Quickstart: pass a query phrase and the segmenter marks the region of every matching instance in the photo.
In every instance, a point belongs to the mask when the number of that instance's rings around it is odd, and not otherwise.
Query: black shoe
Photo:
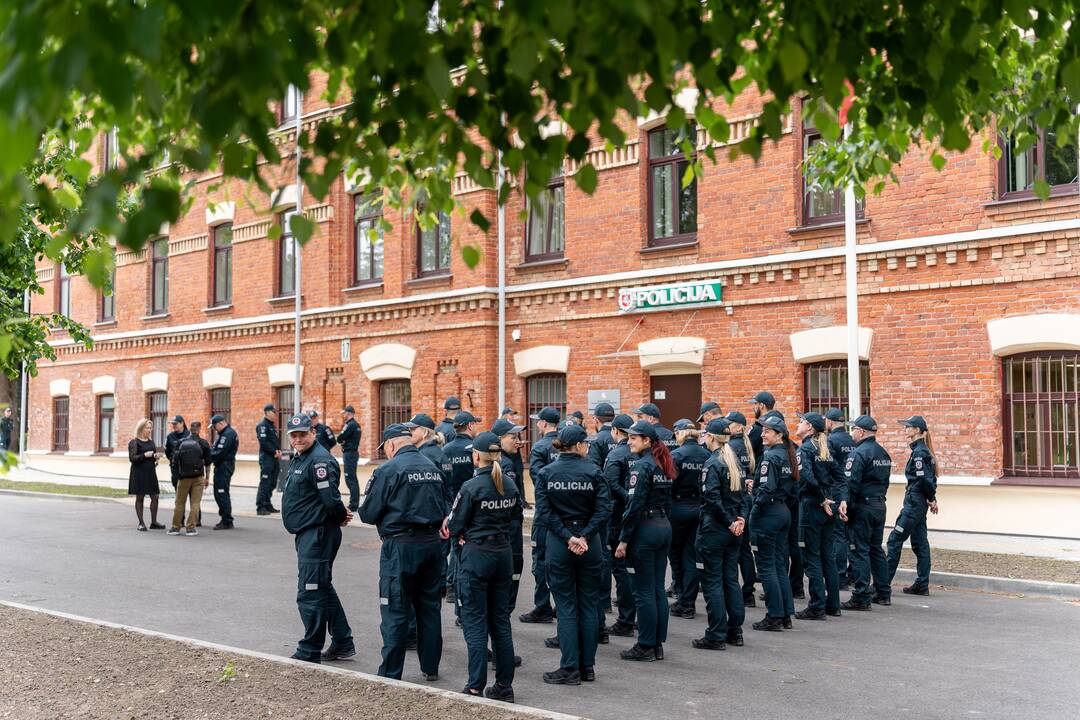
[[[664,660],[664,649],[662,643],[657,643],[654,649],[654,656],[656,660]]]
[[[162,524],[157,522],[153,522],[148,526],[150,530],[154,530],[165,529],[165,526]]]
[[[332,648],[322,653],[321,658],[325,661],[336,661],[352,659],[356,654],[355,647],[347,650],[333,649]]]
[[[600,632],[598,638],[598,644],[610,644],[610,637],[609,632],[607,628],[603,628]]]
[[[696,616],[696,610],[692,607],[684,607],[677,604],[672,604],[669,609],[669,613],[672,617],[676,617],[688,619],[694,619]]]
[[[853,600],[848,600],[841,604],[841,608],[854,611],[869,611],[873,609],[870,603],[860,603]]]
[[[532,610],[519,616],[519,620],[524,623],[552,623],[554,616],[553,611],[549,608],[533,608]]]
[[[620,656],[623,660],[650,662],[656,660],[656,655],[653,648],[647,648],[639,644],[635,644],[628,650],[621,651]]]
[[[635,629],[633,625],[623,623],[619,621],[617,621],[607,629],[610,636],[611,635],[622,637],[635,637]]]
[[[406,644],[406,650],[416,650],[418,646],[417,638],[414,636],[407,638]]]
[[[753,594],[748,595],[743,598],[745,608],[752,608],[757,606],[757,601]]]
[[[227,523],[223,521],[216,524],[213,528],[213,530],[222,530],[233,529],[233,523]]]
[[[466,687],[461,692],[463,694],[475,697],[482,697],[483,695],[482,691],[478,690],[478,689]]]
[[[841,617],[842,613],[840,608],[833,609],[826,609],[825,612],[826,615],[832,617]]]
[[[799,590],[794,592],[793,590],[792,595],[794,599],[805,599],[805,590]]]
[[[580,673],[581,680],[584,682],[594,682],[596,677],[594,667],[590,666],[581,668]]]
[[[429,682],[433,682],[438,681],[439,677],[438,673],[422,673],[424,680]]]
[[[736,631],[728,631],[726,638],[726,643],[733,646],[740,647],[744,646],[744,641],[741,629]]]
[[[544,646],[551,649],[558,649],[560,646],[559,640],[557,636],[552,637],[544,639]]]
[[[271,510],[267,509],[258,509],[257,511],[257,515],[260,516],[268,516],[272,514]]]
[[[144,532],[148,531],[148,529],[146,525],[140,523],[137,527],[138,532],[139,531]]]
[[[277,514],[281,512],[279,509],[272,506],[268,507],[268,509],[271,514]]]
[[[569,670],[562,668],[552,672],[545,672],[543,675],[543,683],[561,685],[580,685],[581,681],[580,673],[576,670]]]
[[[919,588],[913,585],[911,586],[903,587],[901,591],[905,594],[924,596],[929,596],[930,594],[928,587],[924,588]]]
[[[695,649],[710,650],[716,650],[721,651],[726,649],[724,642],[717,642],[711,641],[705,638],[698,639],[693,639],[691,644]]]
[[[891,598],[880,596],[875,595],[872,599],[872,603],[884,606],[891,606]]]
[[[774,618],[767,615],[763,620],[753,623],[752,629],[762,631],[781,632],[783,629],[782,619],[778,618]]]
[[[826,614],[824,611],[818,612],[811,611],[808,609],[797,611],[794,618],[804,620],[817,620],[824,621],[826,618]]]
[[[512,687],[504,687],[496,683],[484,689],[484,697],[491,699],[510,703],[514,703],[514,693]]]
[[[456,592],[453,587],[449,587],[446,592],[445,597],[446,604],[455,605],[457,600],[456,596]]]
[[[785,615],[782,619],[782,625],[783,629],[792,629],[792,620],[790,615]]]
[[[294,652],[290,657],[294,659],[315,664],[321,664],[321,660],[318,656],[314,657],[308,657],[302,656]]]

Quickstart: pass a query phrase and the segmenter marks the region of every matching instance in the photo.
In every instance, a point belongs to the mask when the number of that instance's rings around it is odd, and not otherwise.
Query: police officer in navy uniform
[[[622,527],[622,519],[628,497],[629,478],[632,455],[628,443],[627,430],[635,423],[629,414],[619,414],[611,422],[611,434],[615,444],[609,452],[603,470],[603,474],[613,504],[606,541],[612,564],[612,574],[615,586],[617,620],[608,629],[609,634],[625,637],[634,637],[636,617],[636,605],[633,588],[627,568],[627,558],[615,558],[614,552],[618,545]]]
[[[761,438],[763,428],[763,420],[770,416],[776,416],[784,421],[784,417],[779,411],[775,410],[775,399],[771,392],[765,391],[759,392],[749,401],[753,409],[755,421],[748,431],[748,437],[756,459],[764,456],[764,445]]]
[[[654,429],[660,441],[664,443],[671,452],[677,447],[672,431],[660,424],[661,412],[656,404],[652,403],[644,403],[634,411],[638,421],[644,421],[654,425]]]
[[[520,579],[523,567],[523,526],[524,498],[521,491],[524,475],[524,465],[520,451],[520,434],[525,428],[501,417],[493,425],[490,431],[500,440],[500,452],[498,460],[503,477],[513,482],[515,487],[519,489],[517,497],[522,512],[515,515],[515,524],[511,527],[510,540],[513,562],[513,570],[509,608],[511,612],[515,609]]]
[[[350,495],[349,504],[349,509],[354,512],[358,509],[360,492],[356,471],[359,459],[359,454],[358,450],[362,435],[361,427],[355,418],[355,411],[352,405],[346,405],[343,409],[344,424],[341,433],[337,435],[336,442],[341,445],[344,470],[344,479]]]
[[[213,482],[215,500],[218,506],[220,521],[214,526],[214,530],[232,529],[234,525],[230,492],[231,478],[235,470],[235,460],[238,448],[238,436],[222,415],[216,414],[211,419],[211,424],[218,436],[211,450],[211,460],[214,464]]]
[[[834,486],[839,487],[840,482],[846,484],[844,470],[848,455],[854,451],[855,443],[846,428],[844,414],[840,409],[832,408],[825,413],[829,452],[833,460],[832,469]],[[848,590],[851,582],[853,569],[849,561],[849,550],[848,525],[837,517],[834,526],[835,543],[834,552],[840,590]]]
[[[788,549],[787,536],[791,515],[788,504],[788,497],[794,495],[798,477],[798,461],[785,422],[778,416],[772,415],[761,419],[761,440],[766,451],[761,458],[753,491],[752,527],[757,569],[765,592],[767,611],[765,618],[753,624],[753,630],[780,631],[790,627],[794,608],[790,584],[786,577]]]
[[[545,572],[545,545],[547,533],[534,521],[531,535],[532,549],[532,572],[535,581],[534,598],[534,606],[530,611],[519,616],[519,621],[527,623],[550,623],[555,616],[551,604],[551,595]],[[558,436],[559,412],[551,407],[544,407],[536,414],[529,417],[536,422],[537,429],[541,435],[532,445],[529,455],[529,474],[534,486],[534,496],[536,489],[536,484],[540,471],[558,457],[558,451],[554,447],[554,442]]]
[[[587,458],[589,437],[582,426],[571,423],[561,429],[553,446],[560,452],[557,459],[539,470],[536,477],[536,515],[533,522],[546,532],[546,569],[558,616],[558,645],[561,651],[560,668],[543,674],[544,683],[575,685],[595,679],[594,665],[598,638],[598,609],[602,538],[599,534],[611,510],[611,502],[599,468]]]
[[[311,418],[318,442],[328,451],[337,444],[336,436],[328,426],[319,422],[319,413],[313,409],[308,412]]]
[[[806,620],[824,620],[826,615],[839,616],[841,611],[835,560],[833,554],[835,532],[834,527],[836,502],[834,498],[832,460],[828,448],[825,418],[820,413],[799,414],[800,421],[795,434],[802,439],[798,450],[800,480],[798,486],[800,509],[799,546],[803,554],[804,566],[808,580],[810,596],[807,608],[796,613],[795,618]]]
[[[450,498],[455,498],[465,482],[473,476],[474,469],[472,461],[472,438],[476,434],[477,420],[470,412],[462,411],[454,415],[454,438],[443,446],[443,451],[451,464]],[[457,565],[460,554],[460,546],[451,543],[446,582],[446,601],[456,606],[456,583]]]
[[[937,480],[937,468],[929,432],[925,419],[916,415],[902,421],[908,437],[911,454],[905,467],[906,485],[903,508],[888,539],[888,566],[890,583],[895,574],[904,543],[910,537],[912,550],[916,558],[916,577],[912,585],[903,588],[904,594],[929,595],[929,579],[931,567],[930,547],[927,536],[926,512],[937,514],[939,510],[936,494]]]
[[[258,515],[267,515],[279,512],[272,504],[272,493],[277,481],[280,469],[281,445],[275,422],[277,410],[273,404],[266,404],[263,409],[264,417],[256,426],[256,433],[259,449],[258,461],[260,470],[260,480],[256,500],[256,507]]]
[[[669,555],[676,592],[669,610],[671,616],[692,619],[696,614],[695,605],[700,585],[698,577],[696,543],[701,505],[701,484],[702,470],[711,453],[699,442],[700,434],[694,422],[688,419],[679,419],[673,426],[678,446],[672,454],[677,474],[672,489],[672,504],[669,518],[672,530],[672,537]]]
[[[603,469],[608,454],[615,444],[611,434],[611,423],[615,415],[613,406],[608,403],[599,403],[594,407],[593,415],[597,430],[596,434],[591,438],[588,457],[596,464],[598,468]]]
[[[714,419],[723,417],[723,413],[719,404],[713,401],[706,401],[701,405],[697,422],[703,433],[709,422]]]
[[[886,494],[889,486],[892,463],[891,457],[876,440],[877,422],[869,415],[861,415],[852,422],[852,434],[856,448],[845,461],[846,497],[840,492],[840,518],[849,523],[848,534],[854,547],[851,551],[855,574],[851,597],[841,607],[852,610],[871,610],[871,604],[891,605],[891,591],[887,560],[882,548],[883,533],[886,516]]]
[[[341,544],[342,536],[341,528],[352,520],[353,515],[342,502],[338,485],[338,467],[336,459],[318,443],[308,415],[300,414],[291,418],[287,429],[291,445],[296,452],[284,485],[282,504],[282,519],[286,530],[294,536],[298,565],[297,605],[305,630],[304,638],[299,642],[293,658],[317,663],[321,660],[342,660],[355,656],[354,641],[346,615],[332,582],[333,564]],[[323,653],[327,628],[331,637],[330,647]]]
[[[668,611],[664,582],[671,539],[671,526],[667,517],[670,510],[672,484],[676,473],[673,459],[657,432],[656,425],[640,419],[627,430],[629,444],[633,459],[628,480],[628,498],[618,545],[615,552],[617,558],[627,558],[635,594],[638,630],[637,644],[619,654],[624,660],[641,661],[661,660],[665,657],[662,643],[667,639]]]
[[[731,443],[730,424],[725,418],[717,417],[706,423],[704,439],[710,455],[705,463],[700,478],[702,497],[697,542],[699,574],[708,617],[706,632],[702,638],[691,640],[696,649],[724,650],[727,643],[737,646],[743,646],[742,624],[745,618],[742,590],[739,581],[739,552],[750,505],[741,464]]]
[[[406,607],[411,606],[416,617],[420,667],[425,679],[430,681],[437,680],[442,648],[440,600],[445,574],[445,557],[442,553],[442,524],[448,513],[441,472],[413,445],[410,430],[402,424],[392,424],[383,431],[381,446],[389,459],[374,471],[365,491],[359,514],[364,523],[376,526],[383,542],[380,556],[379,589],[383,646],[378,675],[398,679],[402,676],[407,640],[409,617]]]
[[[733,410],[724,418],[729,422],[730,444],[738,457],[748,489],[756,471],[756,458],[747,431],[747,421],[745,415]],[[742,579],[743,607],[756,607],[756,600],[754,586],[758,579],[751,543],[751,531],[749,513],[745,518],[744,529],[740,539],[739,560],[739,568]]]
[[[491,432],[481,432],[472,442],[474,476],[463,485],[455,500],[446,524],[451,540],[461,545],[459,576],[459,605],[468,652],[469,678],[463,693],[511,702],[515,699],[512,687],[515,663],[509,608],[513,569],[511,535],[516,527],[520,536],[522,510],[517,487],[512,478],[504,477],[499,460],[502,448],[499,437]],[[489,633],[492,641],[496,683],[486,689],[488,644]]]
[[[454,437],[454,416],[461,411],[461,402],[457,397],[451,396],[444,401],[445,418],[436,426],[436,432],[443,436],[443,444],[449,443]]]

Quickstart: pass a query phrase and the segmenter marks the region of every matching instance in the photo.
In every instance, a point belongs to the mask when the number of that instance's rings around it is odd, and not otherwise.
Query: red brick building
[[[682,161],[660,116],[627,121],[628,145],[611,152],[597,145],[586,158],[599,169],[600,183],[593,197],[577,190],[570,161],[544,198],[530,206],[515,196],[505,214],[506,403],[524,412],[548,403],[582,411],[603,395],[624,411],[651,397],[662,406],[666,423],[694,414],[702,397],[745,412],[752,393],[769,388],[792,424],[795,411],[847,403],[842,195],[806,187],[800,167],[806,147],[820,139],[795,108],[781,141],[766,148],[761,160],[706,162],[704,177],[685,190],[678,187]],[[1077,537],[1080,484],[1080,201],[1075,156],[1061,158],[1051,139],[1025,155],[1006,151],[1001,162],[977,151],[954,155],[940,173],[917,151],[897,169],[901,182],[860,204],[857,234],[860,344],[865,403],[883,427],[880,437],[901,470],[907,454],[898,420],[916,413],[928,417],[942,470],[942,513],[931,526]],[[124,451],[134,422],[149,414],[158,424],[174,413],[205,420],[215,410],[229,415],[241,437],[241,458],[255,459],[254,427],[266,401],[294,410],[292,239],[267,240],[272,224],[285,222],[295,200],[294,167],[280,166],[272,197],[231,182],[210,193],[219,176],[200,177],[191,211],[141,252],[119,252],[113,300],[49,263],[38,265],[46,296],[34,298],[34,310],[64,309],[92,329],[96,345],[88,351],[57,335],[58,356],[30,382],[29,446],[33,465],[126,474]],[[411,215],[372,204],[370,192],[341,177],[324,203],[304,196],[304,210],[317,224],[316,236],[303,249],[302,406],[319,410],[338,428],[342,404],[354,404],[365,433],[360,454],[372,457],[380,426],[422,410],[440,417],[442,398],[453,393],[487,424],[498,413],[498,227],[482,233],[466,219],[478,207],[495,218],[495,194],[460,176],[453,187],[461,209],[432,231],[421,233]],[[756,102],[747,96],[727,110],[736,141],[756,122]],[[335,111],[311,94],[299,103],[307,129]],[[364,230],[381,212],[394,228],[373,246]],[[1036,176],[1054,184],[1053,198],[1040,202],[1028,189]],[[481,248],[481,264],[469,269],[456,249],[466,243]],[[280,142],[294,142],[284,122]]]

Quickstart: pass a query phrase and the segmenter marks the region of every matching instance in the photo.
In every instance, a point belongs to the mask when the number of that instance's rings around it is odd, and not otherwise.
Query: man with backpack
[[[171,526],[167,534],[193,536],[198,535],[197,525],[200,518],[200,504],[204,489],[209,485],[207,471],[211,458],[210,444],[198,435],[198,422],[192,422],[192,431],[184,436],[175,447],[172,460],[178,479],[176,490],[176,497]],[[184,522],[185,506],[190,498],[190,508],[186,517],[186,527],[181,531],[181,526]]]

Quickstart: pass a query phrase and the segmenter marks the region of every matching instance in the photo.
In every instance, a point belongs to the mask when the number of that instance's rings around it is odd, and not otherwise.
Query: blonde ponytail
[[[747,454],[749,459],[748,468],[748,473],[752,475],[755,472],[756,460],[753,444],[750,439],[748,430],[744,425],[742,433]]]
[[[743,487],[742,478],[742,468],[738,458],[734,450],[728,442],[723,442],[721,453],[728,470],[730,483],[729,488],[732,492],[737,492],[741,491]]]
[[[819,447],[819,460],[827,461],[831,459],[831,455],[829,451],[827,435],[824,431],[815,434],[813,440]]]
[[[504,495],[504,485],[503,474],[500,463],[498,461],[498,453],[474,451],[480,461],[478,467],[481,468],[491,465],[491,476],[493,484],[496,490],[500,495]]]

